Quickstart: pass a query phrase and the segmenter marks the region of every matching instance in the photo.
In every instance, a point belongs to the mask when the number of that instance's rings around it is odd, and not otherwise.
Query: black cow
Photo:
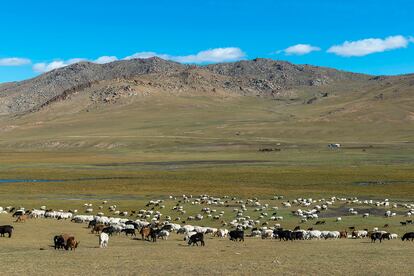
[[[112,236],[113,233],[116,233],[116,229],[112,226],[108,226],[110,227],[106,227],[101,231],[104,233],[106,233],[110,236]]]
[[[197,233],[189,237],[188,245],[194,245],[194,244],[198,246],[198,242],[202,243],[201,244],[201,246],[205,246],[204,239],[204,234],[202,233]]]
[[[128,229],[122,229],[121,232],[125,232],[126,236],[130,235],[132,236],[136,236],[136,234],[135,229],[131,229],[127,228]]]
[[[406,233],[405,233],[401,239],[402,239],[402,241],[411,239],[411,241],[414,241],[414,232],[408,232]]]
[[[4,226],[0,226],[0,236],[3,237],[4,237],[7,232],[9,238],[11,238],[14,227],[10,225],[2,225]]]
[[[304,235],[302,231],[295,231],[291,233],[291,238],[294,240],[304,240]]]
[[[240,230],[233,230],[229,232],[229,234],[230,240],[237,241],[243,241],[244,243],[244,231]]]
[[[292,235],[293,232],[290,230],[284,230],[280,228],[274,230],[274,234],[275,238],[279,238],[280,242],[282,240],[286,241],[290,240],[293,240]]]
[[[382,235],[383,237],[382,233],[378,232],[373,232],[375,233],[371,233],[371,242],[374,242],[375,244],[376,240],[379,240],[381,244],[383,238]]]
[[[64,236],[58,235],[56,236],[55,236],[53,240],[54,240],[54,246],[55,250],[58,249],[65,249],[65,241],[63,237]]]

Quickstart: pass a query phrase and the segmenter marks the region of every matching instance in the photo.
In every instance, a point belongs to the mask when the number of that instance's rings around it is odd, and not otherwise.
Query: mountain
[[[13,149],[60,148],[88,148],[105,149],[120,148],[156,150],[163,148],[175,151],[178,144],[182,147],[215,149],[229,143],[233,145],[252,145],[274,141],[313,143],[340,141],[374,143],[391,142],[408,142],[414,140],[414,75],[392,76],[373,76],[308,65],[298,65],[287,62],[267,59],[258,59],[201,66],[181,64],[155,58],[124,60],[101,65],[87,62],[82,62],[52,71],[26,81],[0,84],[0,146]]]
[[[295,65],[287,62],[264,59],[217,64],[205,66],[196,66],[184,65],[155,57],[147,59],[138,59],[119,61],[101,65],[88,62],[77,63],[63,68],[57,69],[30,80],[0,86],[0,114],[16,114],[32,111],[68,95],[91,87],[103,81],[129,80],[145,76],[152,78],[155,84],[175,88],[184,86],[198,89],[209,88],[209,90],[221,88],[233,92],[246,95],[254,95],[258,94],[270,96],[277,94],[283,90],[287,90],[303,86],[321,86],[341,81],[357,81],[367,80],[369,76],[345,72],[327,68],[305,65]]]

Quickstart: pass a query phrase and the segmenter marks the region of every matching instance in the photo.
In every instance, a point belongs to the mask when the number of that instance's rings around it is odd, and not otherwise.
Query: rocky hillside
[[[64,99],[69,95],[91,88],[96,88],[92,97],[104,101],[125,92],[130,96],[137,94],[127,85],[116,85],[116,83],[133,80],[135,84],[144,84],[153,88],[173,93],[196,91],[214,93],[218,90],[239,95],[273,97],[289,90],[310,87],[322,87],[342,82],[361,83],[373,78],[369,76],[340,71],[334,69],[305,65],[296,65],[288,62],[265,59],[259,59],[203,66],[185,65],[156,58],[138,59],[118,61],[106,64],[97,64],[86,62],[79,63],[55,70],[25,81],[0,85],[0,115],[19,114],[35,111],[56,101]],[[105,87],[98,86],[101,82],[105,82]]]

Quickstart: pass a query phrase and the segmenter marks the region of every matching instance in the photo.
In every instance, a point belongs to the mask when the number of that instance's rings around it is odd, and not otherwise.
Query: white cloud
[[[93,61],[95,63],[102,64],[109,63],[115,61],[116,61],[119,59],[115,56],[102,56]]]
[[[155,57],[159,57],[166,60],[171,60],[183,63],[209,63],[231,61],[239,60],[245,58],[245,53],[241,49],[233,47],[227,48],[218,48],[201,51],[196,54],[192,55],[180,56],[176,56],[165,54],[159,54],[155,52],[139,52],[129,56],[125,57],[124,60],[128,60],[138,58],[144,59],[145,58]],[[112,62],[119,59],[115,56],[102,56],[94,60],[89,60],[81,58],[76,58],[64,61],[65,60],[56,60],[52,62],[48,63],[43,62],[41,63],[37,63],[33,65],[33,70],[39,73],[43,73],[75,63],[83,61],[90,61],[95,63],[102,64]]]
[[[408,38],[410,42],[414,43],[414,37],[411,36]]]
[[[1,58],[0,61],[0,66],[17,66],[26,65],[31,63],[31,61],[30,59],[22,58],[13,57],[11,58]]]
[[[313,46],[309,44],[297,44],[292,46],[291,46],[283,50],[278,52],[278,53],[283,52],[287,55],[303,55],[308,54],[315,51],[319,51],[321,50],[319,47]]]
[[[76,63],[83,61],[86,61],[86,59],[80,58],[75,58],[65,61],[61,60],[57,60],[49,63],[38,63],[34,64],[32,68],[33,68],[34,71],[39,73],[43,73],[56,69],[70,65]]]
[[[159,54],[155,52],[138,52],[126,57],[125,56],[124,60],[137,59],[143,59],[153,57],[159,57],[163,59],[170,60],[172,59],[172,56],[165,54]]]
[[[371,38],[355,41],[346,41],[340,45],[335,45],[331,47],[326,51],[329,53],[333,53],[337,55],[346,57],[357,56],[363,56],[375,53],[387,51],[400,48],[406,48],[410,41],[413,42],[411,38],[407,38],[398,34],[397,36],[390,36],[384,39],[375,38]]]
[[[37,63],[33,65],[33,69],[35,72],[42,73],[48,72],[52,70],[60,68],[76,63],[84,61],[89,61],[88,59],[82,58],[74,58],[65,61],[63,60],[58,60],[48,63]],[[102,64],[111,62],[117,60],[117,57],[113,56],[102,56],[90,62],[92,62]]]
[[[246,55],[240,48],[232,47],[228,47],[226,48],[216,48],[198,52],[197,54],[181,56],[177,56],[165,54],[161,54],[154,52],[139,52],[134,54],[130,56],[125,57],[124,59],[142,58],[148,58],[156,56],[167,60],[171,60],[183,63],[209,63],[220,62],[233,61],[243,59]]]
[[[246,55],[240,48],[232,47],[226,48],[218,48],[201,51],[194,55],[181,56],[177,56],[173,57],[173,60],[184,63],[201,63],[220,62],[233,61],[243,59]]]

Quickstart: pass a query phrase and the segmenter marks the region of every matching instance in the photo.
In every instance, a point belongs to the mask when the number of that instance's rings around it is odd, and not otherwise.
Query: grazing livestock
[[[291,234],[292,241],[293,240],[304,240],[305,236],[304,238],[304,231],[298,230],[300,231],[293,231]]]
[[[374,242],[374,244],[376,240],[379,240],[381,244],[383,238],[383,234],[379,232],[373,232],[375,233],[371,233],[370,239],[371,237],[371,242]]]
[[[391,233],[390,235],[390,239],[397,239],[398,238],[398,234],[394,233]]]
[[[96,225],[92,228],[91,232],[92,234],[96,233],[100,234],[99,233],[103,231],[104,228],[106,228],[106,226],[102,224],[98,224],[100,225]]]
[[[157,238],[160,238],[164,240],[164,239],[167,240],[170,234],[167,230],[166,230],[159,229],[155,231]]]
[[[352,237],[355,238],[363,238],[367,237],[368,233],[367,231],[363,230],[359,230],[357,231],[353,231],[352,233]]]
[[[25,214],[25,211],[23,210],[17,210],[17,211],[13,213],[12,217],[17,217],[21,216]],[[11,213],[14,208],[11,210],[10,211]]]
[[[273,231],[269,229],[265,229],[267,230],[262,230],[261,235],[261,237],[262,239],[273,238]]]
[[[73,236],[68,238],[66,244],[65,249],[67,250],[71,249],[69,250],[73,251],[71,250],[75,251],[75,249],[79,246],[80,242],[76,241],[75,236],[74,238]]]
[[[321,239],[322,235],[322,232],[318,230],[311,230],[313,231],[309,231],[307,234],[307,239],[319,239],[317,240]]]
[[[53,241],[54,239],[54,248],[55,250],[60,249],[64,249],[65,247],[65,241],[62,235],[55,235]]]
[[[284,241],[291,240],[292,240],[292,232],[291,230],[275,229],[274,232],[274,236],[275,238],[279,238],[279,241],[284,240]]]
[[[117,233],[118,232],[116,228],[114,226],[110,226],[108,227],[104,227],[106,228],[102,229],[102,233],[105,233],[109,235],[110,236],[112,236],[113,233]]]
[[[10,225],[2,225],[4,226],[0,226],[0,236],[3,237],[4,237],[7,232],[9,238],[11,238],[14,227]]]
[[[244,231],[240,230],[233,230],[229,232],[229,234],[230,240],[235,241],[243,241],[244,243]]]
[[[109,235],[106,233],[102,232],[99,237],[99,244],[100,248],[106,248],[108,245],[109,239]]]
[[[150,240],[150,238],[152,242],[156,242],[156,232],[153,228],[149,227],[142,227],[140,231],[141,236],[142,240]]]
[[[126,236],[130,235],[132,236],[136,236],[136,233],[135,228],[124,228],[126,229],[122,229],[121,232],[124,232]]]
[[[218,231],[216,233],[217,236],[221,238],[223,238],[227,236],[229,232],[227,229],[218,229]]]
[[[402,239],[402,241],[411,239],[411,241],[414,241],[414,232],[407,232],[409,233],[405,233],[401,239]]]
[[[382,233],[382,240],[386,239],[391,240],[391,233]]]
[[[198,246],[198,242],[202,243],[201,244],[201,246],[205,246],[204,238],[204,234],[202,233],[197,233],[189,237],[188,245],[193,245],[194,247],[194,244]]]

